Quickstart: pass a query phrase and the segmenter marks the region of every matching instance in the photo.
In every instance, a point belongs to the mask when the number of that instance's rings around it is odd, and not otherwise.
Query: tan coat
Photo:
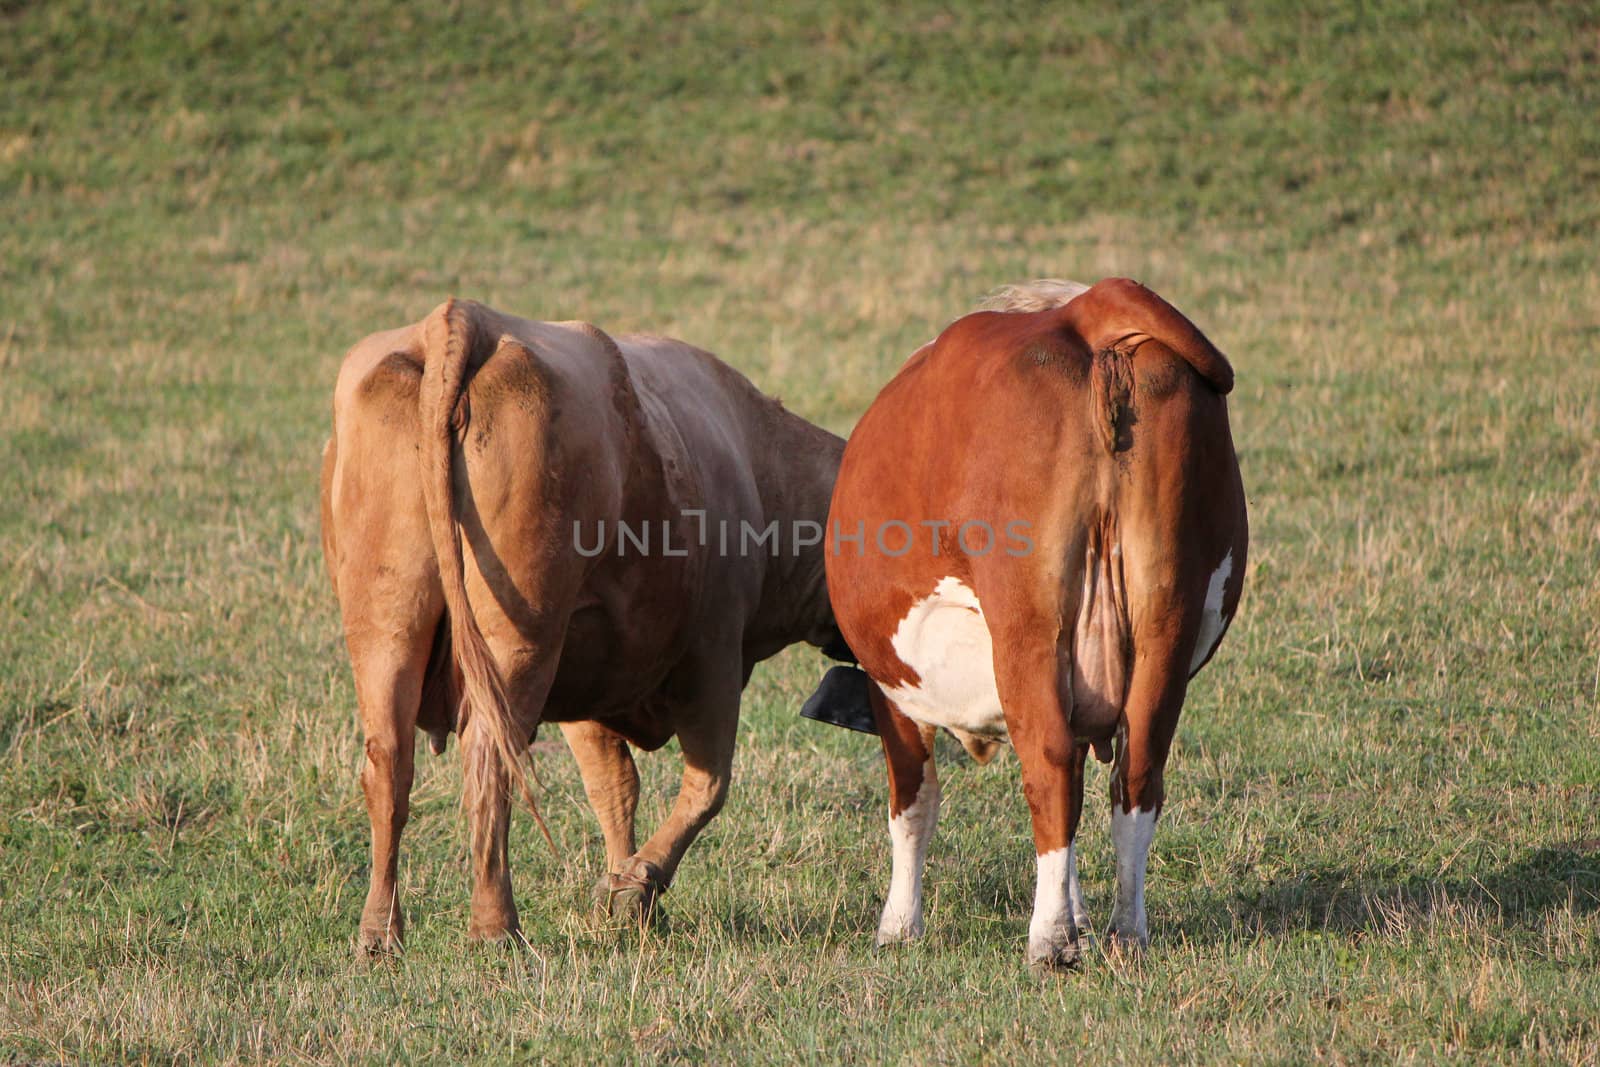
[[[404,922],[394,892],[399,840],[407,816],[416,726],[431,734],[437,752],[452,729],[461,733],[473,854],[472,937],[501,938],[517,929],[506,851],[510,790],[522,778],[518,762],[541,721],[561,722],[606,835],[609,897],[646,916],[694,837],[720,808],[728,787],[739,699],[754,663],[799,640],[822,644],[836,636],[826,595],[820,533],[843,441],[789,413],[716,358],[678,341],[646,336],[612,338],[588,324],[533,322],[452,300],[421,323],[368,337],[350,351],[339,374],[322,482],[324,555],[340,602],[367,741],[362,778],[373,828],[372,880],[360,927],[364,949],[398,947]],[[682,789],[668,820],[642,847],[635,848],[633,820],[639,782],[627,742],[653,749],[678,736],[686,765]],[[718,543],[720,524],[778,525],[777,551]],[[793,536],[796,522],[815,523],[817,537]]]

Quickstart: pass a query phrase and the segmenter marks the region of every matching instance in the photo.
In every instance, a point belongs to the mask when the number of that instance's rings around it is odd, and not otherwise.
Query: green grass
[[[769,14],[677,3],[502,5],[0,3],[0,1058],[123,1061],[573,1060],[1058,1062],[1064,1059],[1334,1061],[1600,1060],[1600,358],[1600,20],[1590,4],[1292,4],[1042,5],[985,13],[826,2]],[[603,853],[568,756],[540,746],[543,808],[562,850],[553,858],[524,817],[515,826],[516,883],[531,949],[520,955],[469,949],[456,754],[423,760],[402,862],[410,951],[395,965],[363,968],[350,951],[368,863],[352,686],[314,532],[316,468],[341,352],[366,332],[415,320],[452,292],[527,315],[673,333],[716,351],[797,410],[844,433],[911,350],[995,284],[1043,274],[1089,279],[1136,275],[1184,309],[1232,356],[1240,376],[1231,404],[1255,532],[1244,608],[1220,655],[1190,691],[1149,881],[1153,951],[1136,966],[1090,954],[1082,975],[1038,981],[1022,965],[1033,868],[1014,759],[980,770],[946,751],[946,816],[929,858],[927,942],[889,955],[870,949],[888,873],[884,775],[875,742],[797,719],[821,661],[795,650],[759,671],[747,694],[733,797],[666,897],[672,930],[643,940],[596,926],[583,905]],[[1108,917],[1111,861],[1100,772],[1082,838],[1091,910]],[[671,802],[675,757],[645,758],[647,826]]]

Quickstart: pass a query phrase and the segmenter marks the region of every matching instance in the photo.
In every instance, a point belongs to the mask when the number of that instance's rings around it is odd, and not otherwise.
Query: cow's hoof
[[[514,923],[495,923],[474,921],[469,924],[467,935],[468,942],[489,946],[517,946],[522,942],[518,925]]]
[[[381,896],[377,902],[369,900],[360,917],[356,942],[356,956],[367,959],[401,954],[405,928],[404,915],[395,904],[392,894]]]
[[[1107,933],[1106,944],[1106,955],[1130,961],[1142,959],[1148,945],[1148,938],[1135,933],[1127,933],[1114,929]]]
[[[398,932],[391,929],[378,929],[362,928],[358,934],[355,946],[355,954],[358,960],[371,961],[394,958],[403,955],[403,942]]]
[[[648,887],[626,887],[616,892],[611,901],[611,914],[614,918],[635,923],[641,929],[649,929],[664,933],[668,928],[668,919],[653,890]]]
[[[667,926],[667,918],[659,900],[663,889],[656,878],[647,875],[643,877],[630,874],[608,874],[601,878],[595,888],[596,905],[602,914],[611,919],[664,932]]]
[[[892,949],[902,946],[913,944],[921,938],[924,932],[921,925],[898,928],[888,928],[880,927],[875,937],[875,947],[880,950]]]
[[[1030,945],[1029,958],[1029,969],[1037,975],[1056,974],[1081,971],[1082,967],[1082,955],[1078,944],[1074,942],[1060,947],[1036,949]]]

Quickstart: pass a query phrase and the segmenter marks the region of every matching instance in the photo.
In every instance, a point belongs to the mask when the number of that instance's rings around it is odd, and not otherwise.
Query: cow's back
[[[660,460],[673,518],[701,568],[692,603],[696,626],[709,634],[731,626],[746,650],[748,665],[800,639],[814,638],[815,606],[826,601],[818,546],[797,545],[796,519],[819,533],[845,442],[788,411],[732,367],[707,352],[677,340],[653,335],[618,336],[641,405],[646,431]],[[796,584],[795,570],[810,576]]]

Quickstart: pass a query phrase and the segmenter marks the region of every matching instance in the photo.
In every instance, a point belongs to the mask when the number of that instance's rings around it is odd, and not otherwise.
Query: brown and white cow
[[[651,336],[610,337],[589,324],[533,322],[452,300],[421,323],[368,337],[349,351],[339,376],[322,478],[323,539],[327,564],[339,598],[366,740],[362,779],[372,826],[372,880],[360,923],[360,947],[371,952],[399,947],[403,920],[396,893],[398,842],[407,819],[417,725],[441,752],[449,731],[461,733],[473,872],[470,937],[496,940],[518,929],[506,854],[511,785],[521,782],[519,763],[540,721],[560,722],[604,832],[611,903],[647,916],[694,838],[722,806],[729,783],[741,691],[755,663],[794,642],[836,640],[825,584],[821,532],[843,441],[788,412],[715,357],[677,341]],[[628,743],[654,750],[676,735],[686,764],[680,791],[668,819],[642,847],[635,847],[634,814],[640,786]]]
[[[869,693],[888,763],[893,874],[878,933],[880,945],[921,935],[921,873],[941,800],[931,744],[937,727],[951,730],[982,760],[1007,737],[1016,750],[1033,826],[1038,879],[1027,950],[1030,963],[1053,969],[1078,963],[1078,929],[1089,929],[1073,858],[1087,750],[1114,763],[1111,787],[1118,888],[1109,931],[1114,945],[1144,946],[1148,935],[1143,890],[1147,853],[1164,797],[1163,772],[1189,679],[1214,653],[1240,598],[1248,545],[1245,503],[1225,402],[1234,375],[1226,359],[1189,320],[1149,289],[1127,279],[1108,279],[1090,288],[1060,281],[1013,288],[998,307],[961,318],[913,356],[866,412],[848,442],[833,496],[828,533],[828,580],[838,625],[873,682]]]

